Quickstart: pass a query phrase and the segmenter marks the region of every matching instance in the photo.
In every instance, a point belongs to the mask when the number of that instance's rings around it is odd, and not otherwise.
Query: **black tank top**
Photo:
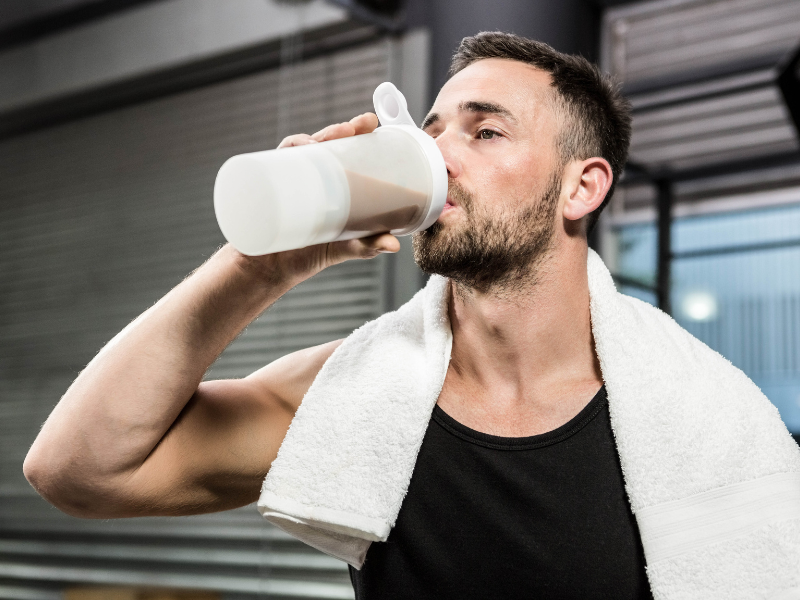
[[[349,569],[357,600],[429,599],[444,600],[536,599],[557,600],[651,600],[642,546],[624,488],[624,483],[610,423],[605,391],[602,387],[590,403],[568,423],[548,433],[524,438],[506,438],[480,433],[460,424],[436,406],[423,441],[406,497],[387,542],[371,544],[362,570]]]

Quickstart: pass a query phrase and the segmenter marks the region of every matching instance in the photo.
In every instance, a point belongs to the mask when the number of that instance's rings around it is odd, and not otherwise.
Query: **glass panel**
[[[800,235],[800,205],[753,212],[709,216],[676,220],[673,229],[676,256],[672,266],[672,302],[674,317],[681,325],[744,371],[762,390],[778,408],[788,428],[795,433],[800,433],[800,246],[795,244]],[[714,251],[718,252],[680,258],[682,252]],[[757,249],[759,244],[776,244],[776,246]]]
[[[703,251],[715,249],[723,249],[769,243],[800,242],[800,206],[790,206],[762,210],[679,219],[674,222],[672,241],[674,253]]]
[[[675,319],[683,327],[744,371],[778,408],[788,428],[795,434],[800,434],[800,204],[762,210],[677,219],[673,224],[673,251],[671,300]],[[656,224],[638,224],[621,227],[616,231],[617,251],[615,274],[651,285],[655,283],[657,239]],[[617,282],[620,291],[655,304],[655,294],[624,284],[624,279]]]
[[[635,297],[654,305],[658,302],[654,291],[646,289],[646,287],[654,288],[656,279],[656,264],[657,230],[655,224],[650,223],[625,226],[615,231],[617,247],[617,267],[614,275],[618,275],[617,286],[621,293]],[[642,283],[643,287],[627,284],[628,281]]]

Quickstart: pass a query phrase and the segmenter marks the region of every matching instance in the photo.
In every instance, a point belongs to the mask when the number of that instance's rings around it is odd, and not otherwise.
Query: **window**
[[[673,315],[678,323],[745,372],[777,407],[789,430],[800,435],[800,193],[797,204],[731,213],[678,218],[674,220],[672,234],[673,251],[671,293]],[[615,231],[620,291],[655,304],[655,295],[644,287],[655,283],[657,237],[655,223],[621,225]],[[643,287],[632,285],[641,282]]]

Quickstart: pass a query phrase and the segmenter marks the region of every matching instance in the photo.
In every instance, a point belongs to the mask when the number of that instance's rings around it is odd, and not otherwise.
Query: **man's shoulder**
[[[383,356],[388,347],[396,347],[406,341],[417,343],[423,338],[424,321],[422,296],[426,290],[420,290],[417,295],[394,311],[387,312],[365,323],[345,338],[301,350],[287,355],[258,370],[249,377],[262,393],[281,402],[294,411],[299,406],[309,389],[333,354],[339,349],[337,366],[342,367],[352,366],[354,360],[358,363],[358,357],[373,356]]]
[[[258,370],[246,378],[264,395],[277,399],[293,411],[297,409],[306,393],[324,365],[337,348],[343,343],[345,339],[340,339],[294,352],[278,359]]]

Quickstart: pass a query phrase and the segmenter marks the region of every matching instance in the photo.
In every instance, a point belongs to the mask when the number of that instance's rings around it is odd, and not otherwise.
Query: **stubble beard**
[[[473,196],[457,183],[451,183],[449,193],[465,216],[464,222],[447,230],[438,220],[431,227],[414,235],[413,241],[415,263],[426,273],[442,275],[449,278],[461,287],[484,293],[503,295],[518,293],[536,284],[541,266],[549,255],[555,234],[555,217],[561,186],[561,179],[558,173],[554,172],[545,191],[538,200],[518,209],[492,215],[477,207]]]

